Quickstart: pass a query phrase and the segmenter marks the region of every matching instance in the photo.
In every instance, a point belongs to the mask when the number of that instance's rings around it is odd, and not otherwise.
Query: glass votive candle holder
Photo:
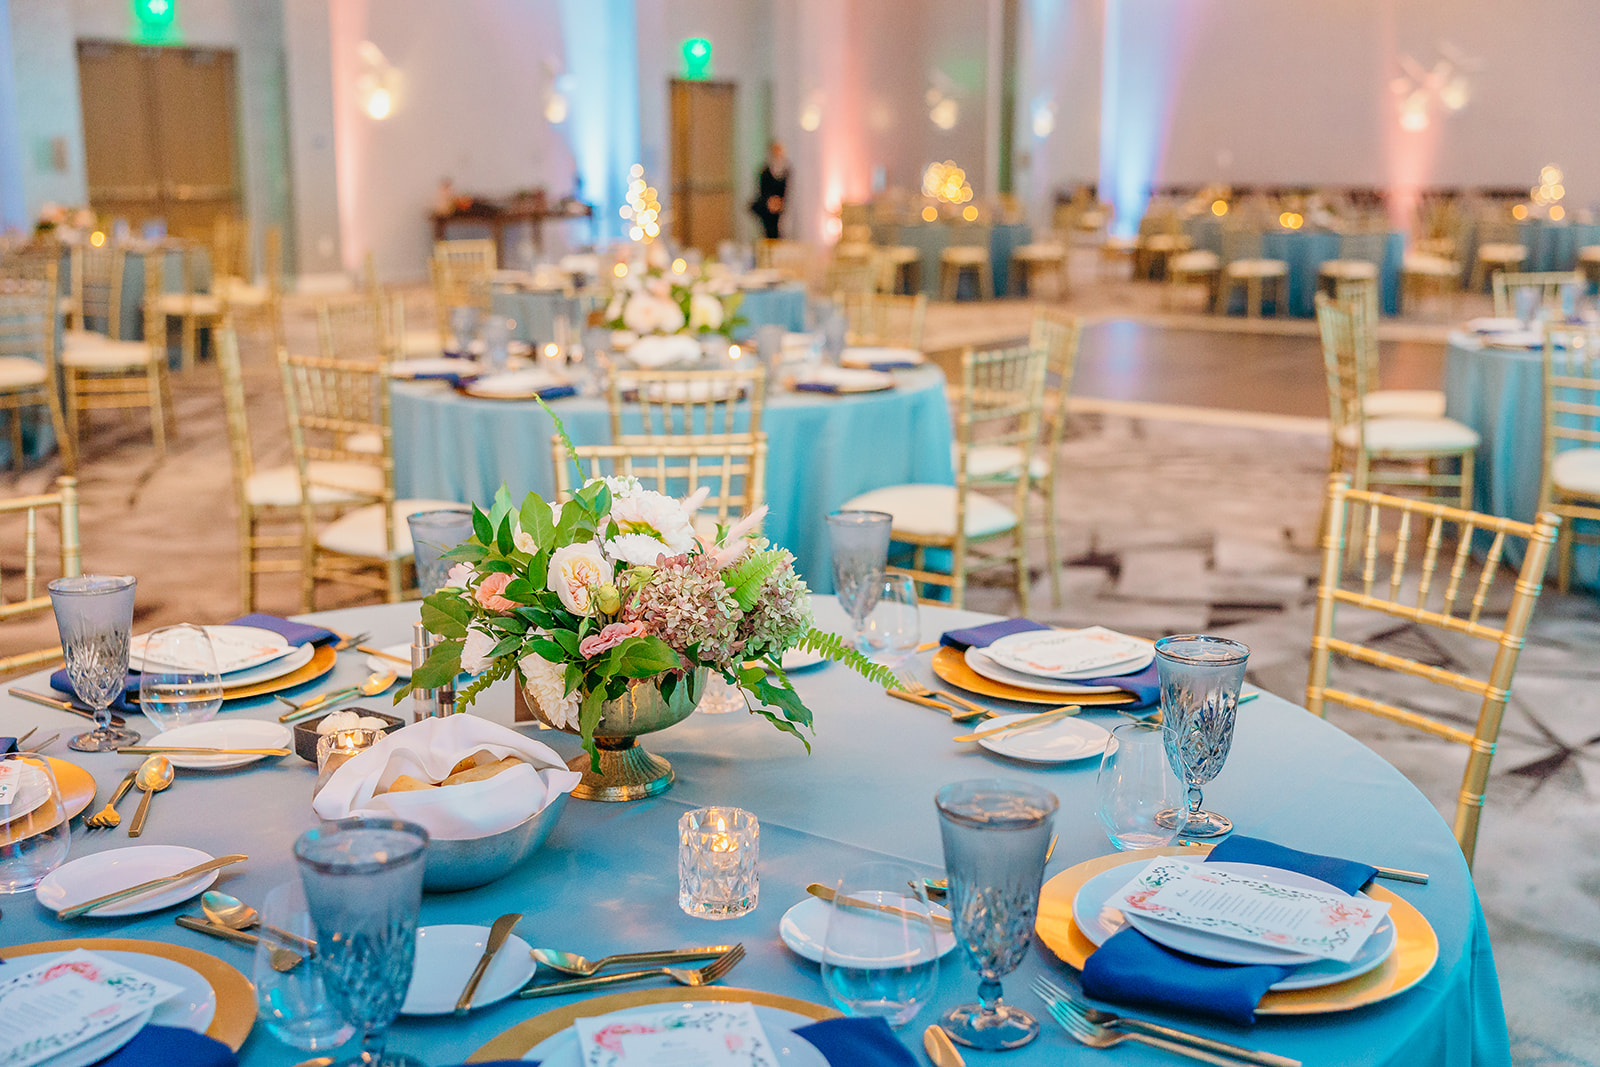
[[[759,886],[759,823],[754,814],[732,807],[710,807],[686,812],[679,819],[679,846],[680,908],[691,916],[714,919],[734,918],[751,912],[757,907]]]
[[[368,728],[353,728],[330,731],[319,735],[317,741],[317,755],[318,775],[313,794],[318,793],[335,771],[344,763],[362,751],[370,747],[384,736],[383,730]]]

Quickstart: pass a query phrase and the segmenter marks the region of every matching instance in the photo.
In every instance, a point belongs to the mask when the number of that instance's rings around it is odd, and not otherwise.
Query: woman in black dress
[[[786,192],[789,175],[788,163],[782,144],[774,141],[769,143],[769,150],[767,160],[759,175],[757,196],[750,206],[752,211],[761,221],[766,239],[776,239],[780,237],[779,223],[785,207]]]

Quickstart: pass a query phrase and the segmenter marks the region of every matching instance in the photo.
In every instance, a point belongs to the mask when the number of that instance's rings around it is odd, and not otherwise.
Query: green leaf
[[[563,663],[567,658],[562,647],[543,635],[528,639],[525,643],[524,647],[552,663]]]
[[[515,578],[507,585],[502,595],[511,600],[521,604],[531,603],[543,590],[524,578]]]
[[[797,649],[815,652],[830,660],[844,664],[864,677],[886,689],[895,687],[900,684],[893,672],[883,665],[873,662],[856,649],[847,644],[839,635],[815,628],[806,632],[795,645]]]
[[[496,546],[502,555],[509,555],[515,551],[512,527],[510,515],[508,514],[500,520],[496,533]]]
[[[503,638],[494,645],[489,654],[490,658],[495,659],[519,648],[522,643],[522,636],[514,634]]]
[[[515,615],[504,616],[491,617],[486,620],[486,625],[492,630],[519,635],[527,634],[528,626],[527,621]]]
[[[510,561],[499,558],[489,558],[477,565],[477,570],[482,574],[495,573],[516,574],[516,568]]]
[[[484,558],[488,551],[485,547],[472,541],[467,541],[443,553],[444,557],[460,562],[474,563]]]
[[[612,650],[612,660],[615,664],[615,672],[627,678],[648,678],[672,669],[682,666],[682,659],[674,650],[658,637],[646,636],[626,639]]]
[[[496,492],[488,516],[491,526],[498,527],[505,518],[513,512],[512,502],[506,486],[503,482]]]
[[[493,525],[486,514],[476,504],[472,505],[472,522],[475,536],[480,545],[487,546],[493,544]]]
[[[530,492],[525,499],[519,513],[520,523],[523,531],[532,537],[535,544],[541,548],[546,548],[550,545],[554,530],[554,525],[550,509],[547,503],[536,494]]]
[[[410,680],[395,696],[396,703],[415,689],[425,689],[438,688],[452,682],[461,671],[460,660],[464,643],[459,640],[446,640],[438,643],[433,647],[427,660],[422,667],[414,671]]]
[[[431,598],[423,603],[421,610],[421,620],[424,626],[429,632],[445,638],[458,640],[466,638],[467,624],[456,618],[441,606],[432,602]]]
[[[812,713],[801,701],[797,693],[788,684],[779,684],[765,676],[755,687],[756,694],[764,705],[781,709],[789,720],[809,726],[812,725]]]
[[[599,774],[600,766],[598,751],[594,741],[594,731],[601,717],[606,696],[604,689],[596,686],[586,694],[581,707],[579,725],[584,750],[589,753],[591,761],[591,771]]]
[[[561,646],[567,657],[582,658],[579,649],[581,638],[569,630],[560,629],[554,629],[548,633],[549,638]]]

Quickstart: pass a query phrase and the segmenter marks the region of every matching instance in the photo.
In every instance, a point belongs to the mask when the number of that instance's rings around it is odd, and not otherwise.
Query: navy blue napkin
[[[819,381],[795,381],[792,387],[795,391],[806,391],[840,395],[841,391],[837,385],[831,383]]]
[[[568,384],[549,387],[538,391],[537,396],[541,399],[546,401],[574,396],[578,391],[575,385]]]
[[[238,1056],[224,1044],[204,1034],[186,1029],[147,1024],[125,1045],[115,1053],[98,1062],[97,1067],[170,1067],[181,1064],[185,1067],[236,1067]]]
[[[1240,1025],[1254,1024],[1256,1006],[1271,986],[1297,969],[1291,966],[1237,965],[1200,959],[1165,948],[1130,927],[1116,933],[1088,957],[1082,973],[1083,990],[1092,997],[1113,1002],[1146,1004],[1211,1016]],[[1235,836],[1213,848],[1206,860],[1251,863],[1294,871],[1324,880],[1351,894],[1371,880],[1376,869],[1369,865],[1295,850],[1250,837]]]
[[[793,1032],[802,1037],[818,1049],[832,1067],[916,1067],[918,1061],[882,1018],[839,1018],[797,1027]],[[530,1067],[529,1061],[491,1061],[477,1067]]]
[[[1015,618],[945,632],[940,639],[941,644],[963,653],[970,647],[984,648],[1009,634],[1050,629],[1045,625],[1023,618]],[[1078,684],[1088,686],[1108,686],[1120,688],[1133,694],[1136,699],[1132,704],[1115,705],[1118,711],[1127,712],[1153,707],[1159,702],[1159,680],[1157,668],[1153,660],[1147,667],[1136,673],[1073,680]]]
[[[0,736],[0,755],[2,755],[17,751],[17,742],[16,737]]]

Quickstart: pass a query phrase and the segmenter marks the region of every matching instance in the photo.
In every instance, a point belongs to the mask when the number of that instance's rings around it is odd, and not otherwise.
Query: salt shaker
[[[410,652],[413,675],[424,665],[431,650],[430,637],[423,623],[419,622],[413,624],[413,642]],[[413,718],[414,722],[437,715],[435,690],[418,688],[412,690]],[[452,707],[454,701],[452,692]]]

